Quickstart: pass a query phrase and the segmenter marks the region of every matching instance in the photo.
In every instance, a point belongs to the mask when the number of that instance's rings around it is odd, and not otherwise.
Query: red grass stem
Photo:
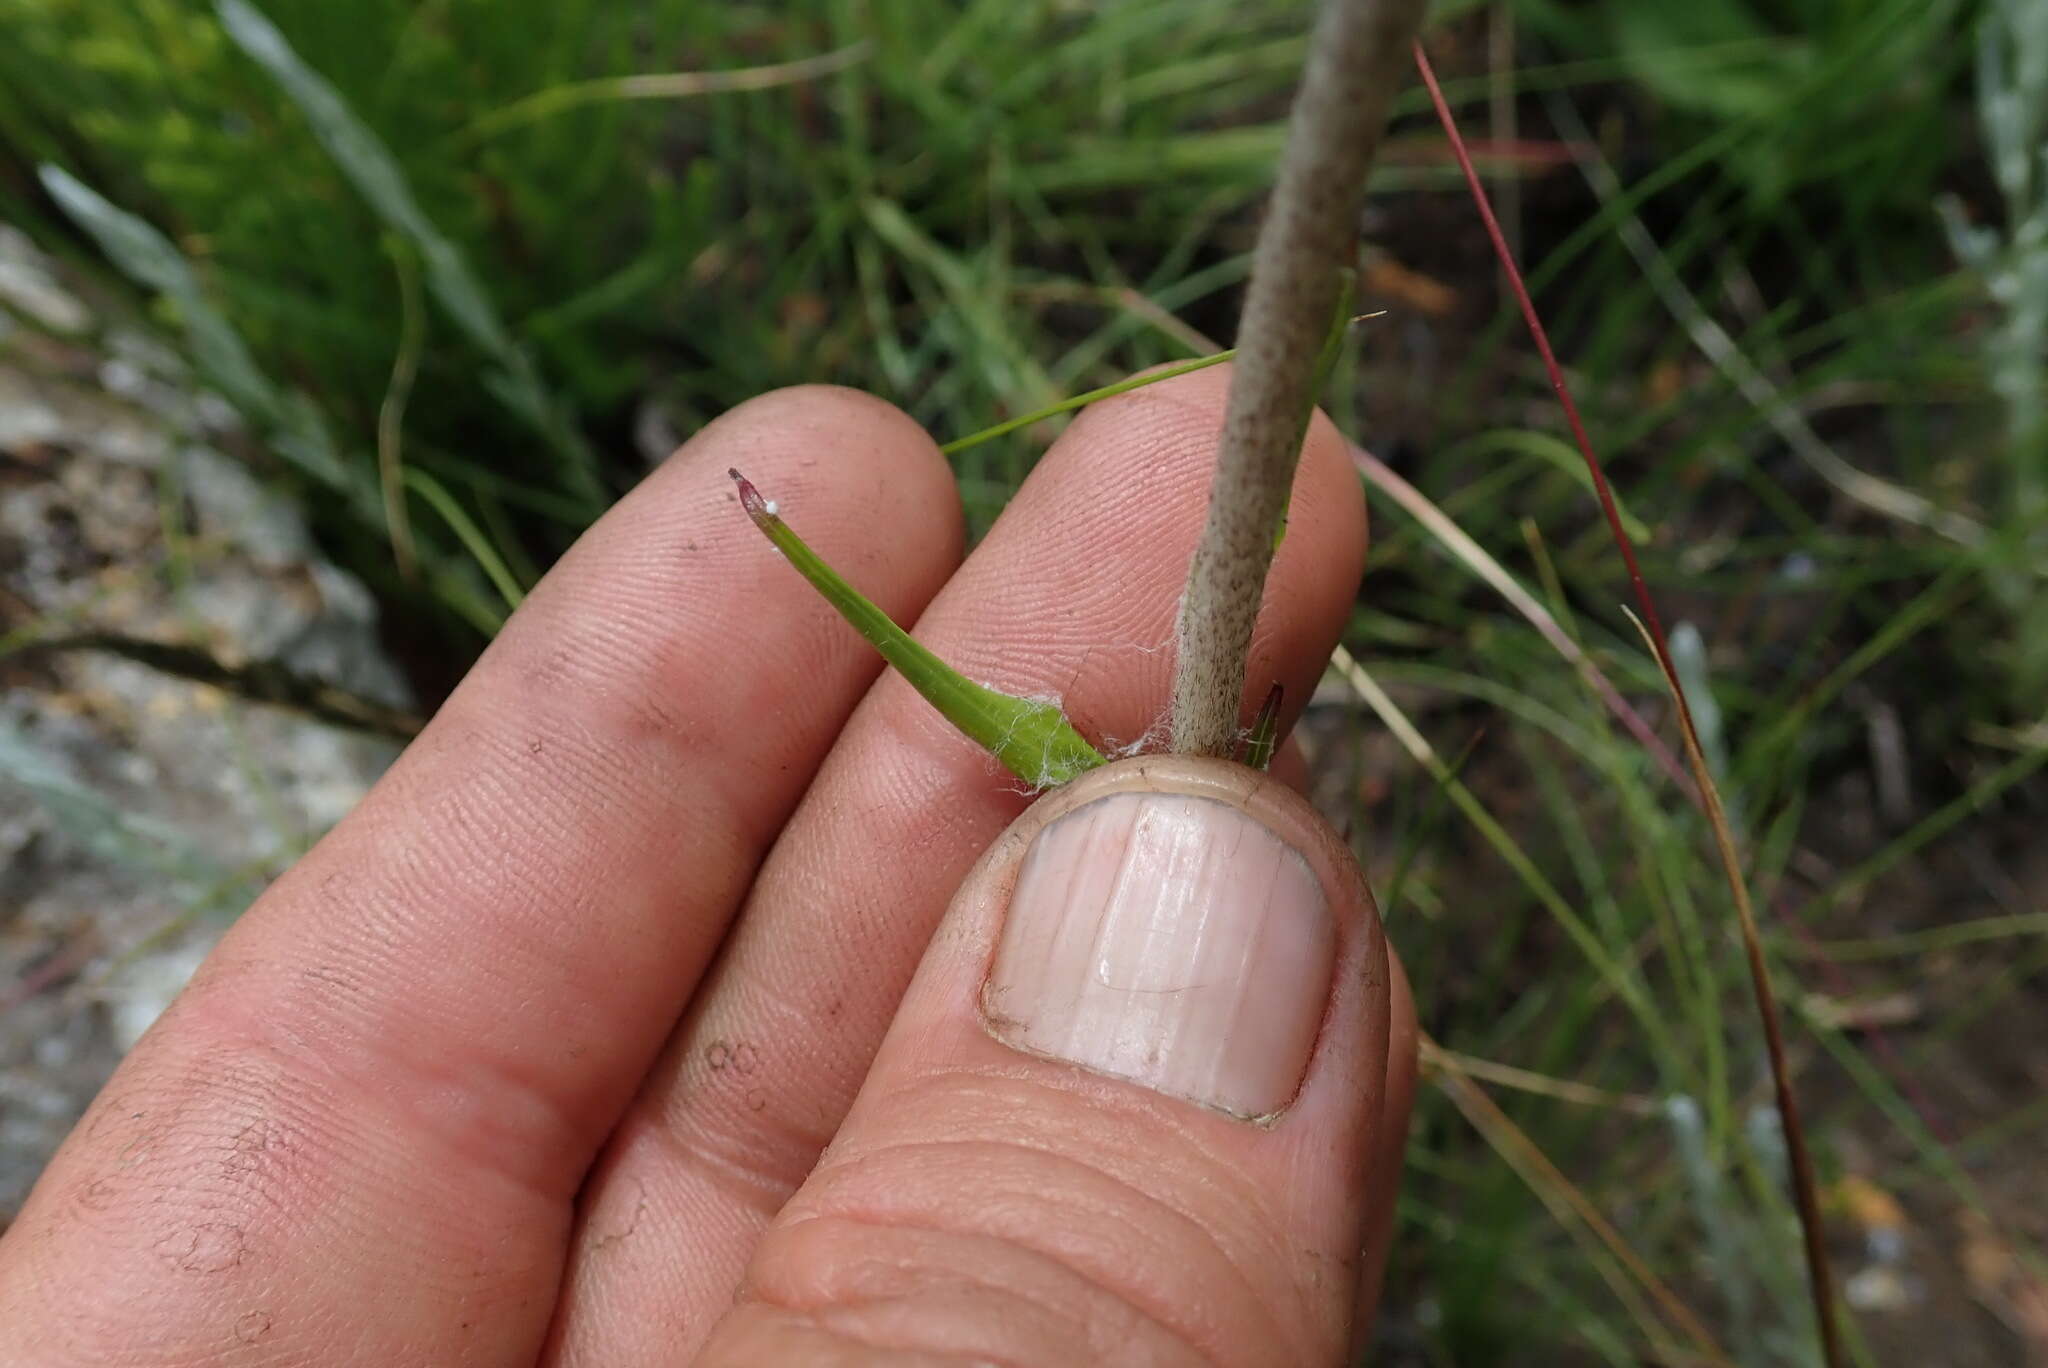
[[[1719,796],[1705,763],[1694,720],[1667,645],[1662,625],[1599,461],[1526,286],[1423,47],[1419,41],[1412,47],[1416,65],[1463,175],[1587,467],[1604,515],[1625,564],[1642,617],[1643,633],[1672,692],[1688,759],[1694,770],[1739,917],[1751,977],[1772,1070],[1774,1087],[1789,1159],[1823,1357],[1829,1368],[1840,1368],[1847,1361],[1836,1314],[1813,1165],[1791,1087],[1779,1010],[1737,856]]]

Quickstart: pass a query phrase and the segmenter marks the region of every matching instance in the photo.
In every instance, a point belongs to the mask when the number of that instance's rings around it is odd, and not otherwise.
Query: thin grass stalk
[[[1426,1034],[1419,1040],[1433,1068],[1433,1079],[1461,1113],[1516,1170],[1555,1216],[1571,1215],[1598,1240],[1653,1301],[1671,1326],[1685,1335],[1708,1362],[1732,1368],[1731,1360],[1695,1313],[1645,1264],[1630,1244],[1589,1199],[1469,1076],[1459,1055],[1441,1048]]]
[[[1717,852],[1734,900],[1767,1049],[1792,1177],[1821,1349],[1828,1368],[1842,1368],[1847,1357],[1836,1313],[1814,1168],[1790,1080],[1779,1009],[1742,869],[1720,796],[1708,768],[1693,715],[1668,648],[1667,638],[1597,455],[1529,293],[1420,41],[1413,45],[1414,60],[1565,415],[1586,463],[1603,513],[1623,559],[1642,614],[1636,621],[1668,685],[1680,722],[1681,738],[1714,836]]]
[[[1883,936],[1808,940],[1782,946],[1782,953],[1794,957],[1839,962],[1918,957],[1984,942],[2012,938],[2048,937],[2048,913],[2023,913],[1999,915],[1937,925],[1923,930]],[[2041,757],[2030,757],[2037,765]]]
[[[1655,293],[1696,346],[1762,416],[1793,452],[1848,499],[1880,515],[1924,527],[1966,547],[1982,547],[1989,536],[1985,527],[1965,515],[1941,508],[1918,493],[1863,471],[1838,454],[1813,430],[1790,397],[1779,392],[1766,375],[1746,357],[1728,333],[1700,305],[1639,218],[1633,211],[1621,213],[1616,233],[1645,274]],[[1623,188],[1568,101],[1553,95],[1546,103],[1587,183],[1605,208],[1621,204]]]
[[[588,104],[614,101],[673,100],[729,92],[758,91],[812,80],[847,69],[869,57],[874,49],[871,42],[861,41],[830,52],[796,60],[728,70],[635,74],[576,81],[543,89],[483,115],[453,135],[452,144],[463,147]]]
[[[386,392],[378,410],[376,440],[380,491],[396,567],[402,579],[411,582],[417,573],[414,538],[405,503],[403,452],[404,416],[417,375],[424,342],[425,318],[417,269],[408,245],[394,234],[387,238],[400,291],[400,335]]]
[[[1424,1036],[1420,1042],[1420,1060],[1424,1071],[1454,1067],[1478,1080],[1535,1096],[1642,1117],[1655,1116],[1660,1108],[1656,1100],[1645,1095],[1619,1093],[1449,1049]]]
[[[1662,1019],[1630,972],[1630,961],[1618,960],[1501,824],[1458,778],[1372,675],[1341,644],[1332,651],[1331,666],[1388,729],[1391,734],[1506,863],[1596,969],[1605,985],[1634,1015],[1652,1049],[1676,1069],[1679,1053]]]
[[[454,497],[440,482],[419,467],[405,467],[401,473],[402,482],[439,514],[489,580],[505,603],[508,612],[518,609],[525,596],[525,591],[482,531]],[[491,635],[502,625],[503,615],[499,614],[488,630]]]
[[[1353,448],[1353,462],[1367,482],[1393,499],[1484,581],[1502,595],[1578,673],[1627,731],[1645,748],[1659,767],[1692,801],[1698,802],[1692,782],[1682,765],[1639,712],[1630,705],[1592,659],[1545,608],[1447,514],[1411,483],[1363,448]]]

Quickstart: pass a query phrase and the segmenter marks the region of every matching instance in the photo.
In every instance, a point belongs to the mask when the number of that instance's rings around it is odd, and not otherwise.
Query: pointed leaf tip
[[[760,493],[754,485],[735,468],[729,468],[728,475],[735,482],[743,509],[756,524],[765,526],[765,520],[774,515],[775,509]]]

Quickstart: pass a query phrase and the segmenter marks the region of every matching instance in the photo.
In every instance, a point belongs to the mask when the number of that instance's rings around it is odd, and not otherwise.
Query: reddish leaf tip
[[[735,468],[729,468],[728,473],[737,486],[739,496],[743,509],[757,524],[773,514],[773,508],[763,497],[755,486]]]

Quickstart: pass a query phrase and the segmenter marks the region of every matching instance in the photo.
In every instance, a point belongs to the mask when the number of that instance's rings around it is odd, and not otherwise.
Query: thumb
[[[952,902],[841,1132],[759,1243],[737,1302],[707,1346],[703,1362],[1338,1363],[1349,1349],[1362,1254],[1391,1216],[1391,1183],[1377,1182],[1406,1120],[1406,1091],[1389,1103],[1390,1033],[1413,1053],[1413,1017],[1391,1024],[1389,957],[1369,892],[1344,846],[1298,795],[1263,775],[1223,762],[1151,755],[1100,768],[1037,803],[988,851]]]

